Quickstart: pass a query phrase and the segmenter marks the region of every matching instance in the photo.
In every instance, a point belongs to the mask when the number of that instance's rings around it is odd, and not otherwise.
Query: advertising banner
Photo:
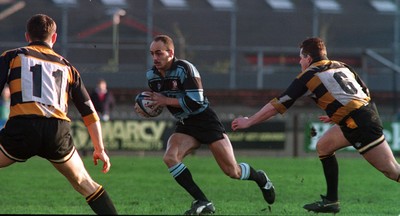
[[[117,120],[113,121],[102,122],[102,128],[104,144],[108,150],[159,150],[163,149],[166,141],[175,128],[175,124],[173,121],[163,120],[156,121],[152,120]],[[82,121],[74,121],[71,125],[72,133],[77,149],[83,149],[92,148],[92,146],[88,132]]]
[[[164,149],[169,136],[172,134],[175,128],[175,121],[171,120],[114,120],[112,121],[102,122],[102,127],[104,143],[108,150],[160,150]],[[269,122],[256,125],[250,129],[233,132],[230,128],[230,122],[223,122],[234,148],[249,149],[284,149],[285,137],[285,122]],[[92,145],[86,128],[82,121],[75,121],[71,123],[72,133],[76,147],[79,149],[91,149]]]
[[[305,142],[304,140],[305,146],[305,150],[308,151],[315,151],[317,142],[324,132],[328,130],[332,125],[327,123],[317,122],[310,122],[305,125]],[[393,152],[400,152],[400,122],[383,122],[384,133],[385,137],[391,148]],[[313,137],[310,136],[311,129],[313,126],[316,130],[317,135]],[[351,146],[344,149],[347,151],[357,151]]]
[[[233,132],[231,129],[230,122],[224,122],[225,127],[228,135],[234,148],[239,149],[266,149],[283,150],[285,142],[285,123],[281,121],[271,121],[255,125],[245,130],[240,130]]]

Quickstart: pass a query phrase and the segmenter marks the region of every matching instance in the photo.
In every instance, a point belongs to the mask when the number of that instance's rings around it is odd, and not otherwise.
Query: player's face
[[[306,68],[308,68],[312,60],[310,56],[308,55],[303,55],[302,52],[302,48],[300,51],[300,60],[299,62],[301,66],[303,72]]]
[[[156,68],[160,71],[164,72],[164,71],[169,69],[172,63],[173,57],[173,50],[169,50],[162,41],[158,41],[156,42],[152,42],[152,43],[150,47],[150,53],[153,59],[153,63]]]

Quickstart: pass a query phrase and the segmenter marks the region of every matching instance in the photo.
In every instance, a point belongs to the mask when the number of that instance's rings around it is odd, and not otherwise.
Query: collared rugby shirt
[[[359,77],[356,72],[347,65],[341,62],[328,60],[320,60],[309,66],[305,71],[301,72],[286,90],[286,91],[277,98],[272,99],[270,102],[276,108],[279,113],[283,114],[288,108],[292,106],[295,101],[302,96],[310,96],[320,108],[323,109],[333,122],[339,124],[350,112],[368,104],[370,100],[369,90]]]
[[[52,118],[56,118],[71,121],[67,115],[68,109],[68,100],[71,99],[82,116],[85,126],[99,120],[99,118],[94,108],[87,91],[82,81],[79,73],[68,61],[58,54],[47,44],[43,42],[34,42],[26,46],[6,51],[0,57],[0,89],[2,90],[7,82],[10,88],[11,96],[10,118],[17,116],[33,116]]]
[[[150,89],[155,92],[159,92],[168,97],[177,98],[181,106],[180,108],[169,106],[167,106],[168,110],[178,119],[184,119],[191,115],[197,114],[205,110],[209,106],[209,102],[203,94],[203,88],[200,74],[193,64],[185,60],[174,58],[171,68],[167,70],[165,76],[162,76],[158,70],[154,67],[146,73],[146,76]]]

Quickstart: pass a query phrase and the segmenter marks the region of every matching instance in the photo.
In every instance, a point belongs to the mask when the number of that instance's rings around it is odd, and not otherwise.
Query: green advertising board
[[[168,138],[173,132],[175,128],[175,121],[171,120],[117,120],[102,122],[102,128],[104,144],[108,150],[160,150],[165,149]],[[223,122],[234,148],[251,149],[284,149],[285,139],[285,122],[271,122],[259,124],[249,129],[232,132],[229,121]],[[73,121],[71,124],[72,135],[74,139],[75,146],[79,149],[91,149],[92,146],[88,132],[82,121]]]
[[[305,125],[304,136],[304,146],[306,151],[315,151],[316,149],[316,145],[318,140],[324,132],[328,130],[332,125],[332,124],[325,123],[319,122],[309,122]],[[393,152],[400,152],[400,122],[383,122],[384,133],[385,137],[391,148]],[[316,129],[317,135],[313,137],[310,136],[311,128],[313,127]],[[350,151],[357,151],[351,146],[345,149],[345,150]]]

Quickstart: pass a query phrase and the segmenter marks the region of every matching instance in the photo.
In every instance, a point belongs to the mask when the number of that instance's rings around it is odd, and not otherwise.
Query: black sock
[[[180,163],[168,169],[180,186],[181,186],[196,200],[209,201],[205,195],[202,191],[193,180],[191,173],[187,167],[182,163]]]
[[[94,193],[87,197],[86,196],[86,200],[89,205],[94,212],[99,215],[117,215],[117,212],[112,201],[108,195],[108,193],[104,190],[102,186],[100,186]]]
[[[256,171],[250,166],[250,171],[249,180],[252,180],[256,182],[259,187],[264,187],[267,181],[267,180],[264,175],[260,174]]]
[[[331,154],[333,155],[325,156],[320,156],[320,159],[322,163],[327,186],[327,191],[326,198],[331,201],[337,201],[338,199],[338,175],[339,170],[338,165],[335,154]]]

